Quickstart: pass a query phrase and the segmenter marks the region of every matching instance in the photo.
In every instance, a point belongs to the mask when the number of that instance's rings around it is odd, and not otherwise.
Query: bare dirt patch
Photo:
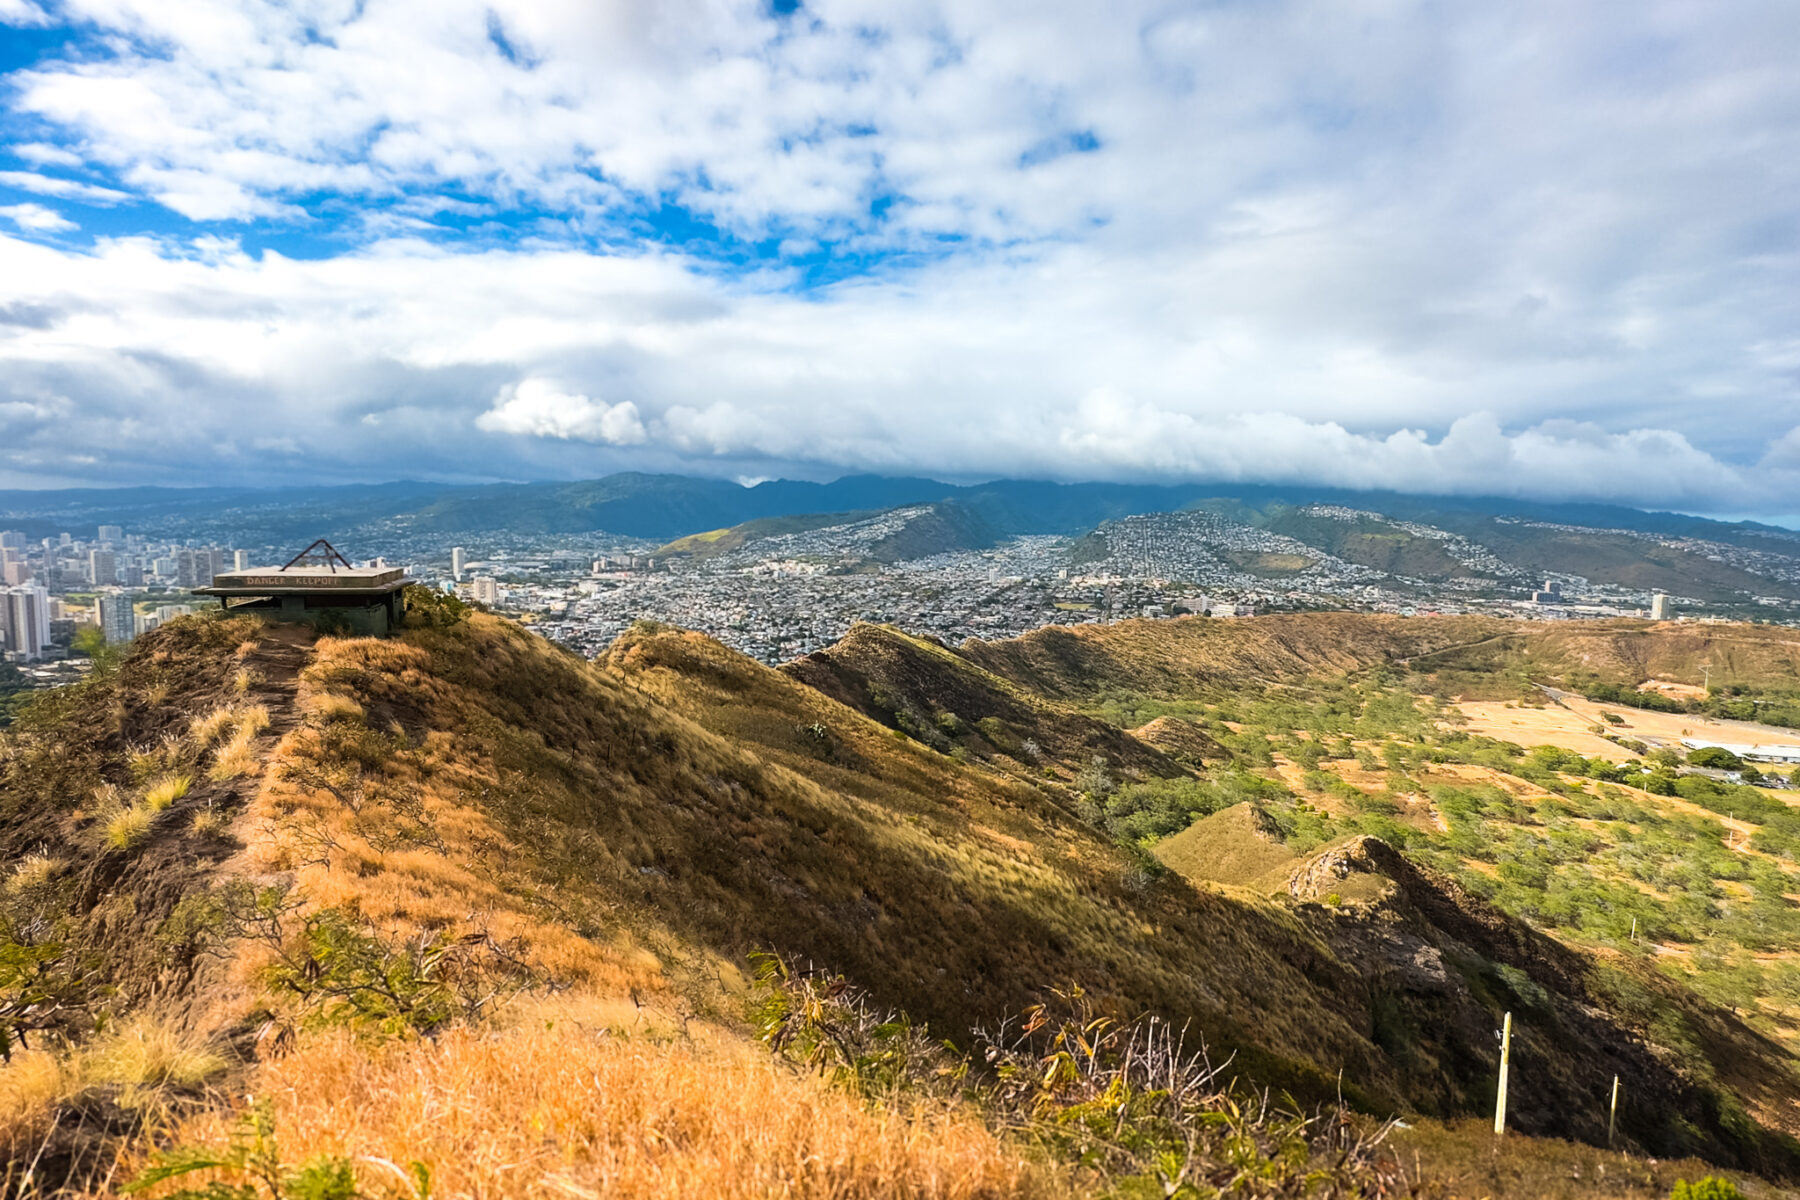
[[[1456,705],[1467,719],[1466,732],[1527,746],[1550,745],[1589,757],[1599,757],[1616,763],[1635,757],[1630,751],[1591,732],[1592,726],[1604,724],[1596,705],[1593,712],[1584,715],[1568,707],[1552,705],[1541,708],[1516,706],[1510,703],[1486,701],[1466,701]]]
[[[1639,690],[1655,692],[1677,699],[1694,699],[1705,700],[1707,693],[1704,687],[1669,680],[1653,679],[1639,685]]]
[[[1678,747],[1682,738],[1708,738],[1731,743],[1764,744],[1794,744],[1800,741],[1800,731],[1749,722],[1725,720],[1692,714],[1662,713],[1614,705],[1603,705],[1566,693],[1558,693],[1560,704],[1541,711],[1548,713],[1560,711],[1579,728],[1605,724],[1602,710],[1622,718],[1623,723],[1610,728],[1624,736]]]

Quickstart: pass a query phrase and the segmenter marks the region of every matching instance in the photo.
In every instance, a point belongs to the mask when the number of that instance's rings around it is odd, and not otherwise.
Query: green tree
[[[1743,760],[1735,754],[1721,747],[1713,746],[1704,746],[1691,751],[1687,756],[1687,762],[1698,767],[1735,771],[1743,768]]]
[[[77,629],[71,645],[75,652],[92,660],[94,672],[97,676],[107,674],[116,668],[123,654],[122,648],[108,643],[100,626],[87,625]]]

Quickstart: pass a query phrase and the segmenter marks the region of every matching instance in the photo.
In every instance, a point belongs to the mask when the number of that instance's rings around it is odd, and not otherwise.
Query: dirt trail
[[[257,681],[251,690],[251,699],[268,707],[270,717],[269,736],[275,743],[299,722],[297,699],[299,673],[311,662],[316,635],[303,625],[275,624],[264,633],[245,663],[256,673]]]

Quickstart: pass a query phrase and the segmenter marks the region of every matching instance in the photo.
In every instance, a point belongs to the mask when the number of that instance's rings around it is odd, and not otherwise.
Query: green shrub
[[[272,1107],[265,1101],[248,1110],[238,1121],[227,1148],[222,1151],[186,1145],[158,1153],[150,1166],[122,1189],[128,1193],[144,1191],[197,1172],[216,1172],[227,1176],[202,1188],[183,1188],[162,1194],[160,1200],[280,1200],[355,1200],[360,1194],[350,1158],[322,1154],[297,1167],[283,1162],[275,1137]],[[431,1172],[425,1164],[413,1161],[410,1173],[413,1194],[420,1200],[429,1197]]]
[[[402,593],[405,609],[402,627],[410,629],[444,629],[466,621],[470,607],[454,596],[419,585],[408,585]]]
[[[1692,1183],[1679,1179],[1671,1193],[1670,1200],[1744,1200],[1744,1194],[1730,1181],[1718,1176],[1708,1176]]]
[[[63,944],[37,940],[19,931],[7,917],[0,914],[0,1059],[10,1061],[14,1048],[29,1048],[29,1039],[33,1034],[91,1022],[91,1009],[103,992],[90,967],[72,961]]]
[[[304,902],[282,886],[260,887],[236,880],[209,894],[183,901],[159,936],[199,948],[238,937],[262,944],[271,954],[261,980],[276,996],[290,1001],[295,1021],[310,1028],[336,1027],[379,1036],[430,1035],[458,1020],[480,1021],[521,992],[544,982],[510,947],[481,934],[453,935],[444,931],[425,933],[407,942],[393,942],[377,934],[353,911],[335,907],[305,912]]]
[[[1084,989],[1051,990],[1046,1001],[994,1026],[972,1030],[972,1051],[965,1054],[899,1015],[874,1008],[866,994],[838,975],[795,969],[775,955],[754,955],[753,1023],[772,1051],[868,1098],[883,1100],[908,1093],[971,1104],[999,1132],[1020,1136],[1062,1161],[1101,1172],[1113,1196],[1274,1196],[1391,1194],[1401,1179],[1378,1149],[1388,1127],[1338,1109],[1303,1112],[1292,1101],[1240,1090],[1226,1063],[1213,1064],[1203,1043],[1190,1039],[1185,1027],[1152,1016],[1120,1021]]]

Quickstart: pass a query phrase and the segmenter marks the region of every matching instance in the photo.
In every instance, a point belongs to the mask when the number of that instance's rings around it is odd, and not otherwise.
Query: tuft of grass
[[[301,708],[322,723],[336,720],[361,721],[366,715],[364,708],[354,700],[341,694],[321,691],[308,694],[304,699]]]
[[[158,1014],[138,1012],[82,1049],[82,1070],[94,1082],[118,1084],[133,1088],[196,1088],[219,1076],[229,1064],[208,1042]]]
[[[68,865],[66,860],[40,851],[28,854],[20,860],[6,882],[6,889],[15,894],[23,894],[38,890]]]
[[[227,824],[225,815],[213,809],[207,808],[196,812],[191,820],[190,829],[194,834],[202,836],[213,836],[223,832]]]
[[[154,811],[144,806],[128,806],[118,810],[106,819],[104,827],[105,842],[109,847],[119,850],[129,850],[139,844],[148,835],[156,815]]]
[[[262,682],[262,676],[251,668],[245,667],[238,670],[234,675],[232,681],[232,687],[234,692],[239,695],[247,695],[258,683]]]
[[[194,719],[189,729],[195,741],[203,748],[207,748],[226,735],[235,724],[236,710],[230,705],[222,705],[207,714]]]
[[[153,812],[163,811],[187,794],[190,789],[192,780],[190,775],[165,775],[146,789],[143,804]]]
[[[29,1160],[51,1131],[63,1101],[79,1093],[83,1086],[77,1064],[68,1056],[39,1048],[16,1051],[0,1069],[0,1157],[17,1164]],[[9,1194],[27,1194],[22,1187],[15,1192],[9,1188]]]
[[[208,773],[210,779],[222,781],[254,773],[258,762],[254,744],[255,738],[269,727],[271,717],[265,704],[249,705],[225,705],[196,720],[192,728],[193,736],[202,748],[211,747],[224,738],[224,744],[216,751],[213,765]]]
[[[237,708],[236,729],[241,734],[247,731],[253,736],[259,735],[270,726],[270,713],[265,704],[255,704]]]
[[[101,1088],[123,1109],[132,1110],[152,1126],[163,1126],[175,1119],[177,1094],[191,1095],[217,1080],[231,1065],[206,1040],[160,1012],[146,1011],[134,1014],[82,1044],[55,1049],[16,1050],[0,1068],[0,1157],[9,1160],[9,1170],[0,1172],[0,1188],[6,1194],[38,1194],[30,1187],[18,1187],[22,1175],[10,1172],[39,1156],[60,1124]]]
[[[258,764],[254,744],[255,735],[246,729],[241,729],[217,751],[213,764],[208,773],[210,778],[216,781],[223,781],[251,774]]]

